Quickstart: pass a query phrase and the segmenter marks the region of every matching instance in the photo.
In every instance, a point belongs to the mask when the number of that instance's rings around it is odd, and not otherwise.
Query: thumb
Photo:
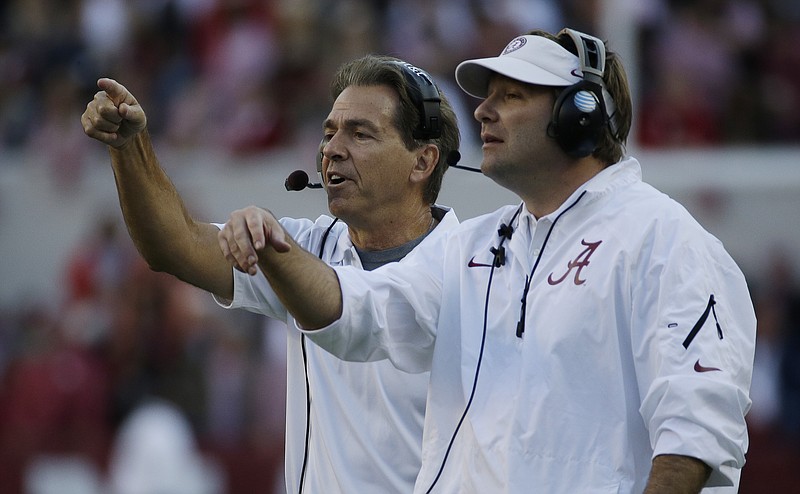
[[[97,81],[97,86],[107,94],[116,107],[120,107],[121,104],[125,103],[129,105],[138,105],[137,101],[129,91],[123,85],[112,79],[108,78],[102,78]]]
[[[118,107],[119,115],[125,120],[133,124],[137,127],[143,127],[146,122],[146,116],[141,106],[137,104],[132,105],[125,103],[121,103]]]
[[[291,248],[291,245],[287,238],[287,235],[282,226],[279,225],[269,231],[268,243],[276,252],[283,253],[289,252]]]

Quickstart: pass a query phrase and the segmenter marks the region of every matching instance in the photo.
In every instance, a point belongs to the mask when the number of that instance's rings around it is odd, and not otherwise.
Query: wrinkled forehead
[[[394,126],[399,104],[399,97],[393,89],[387,86],[348,86],[335,100],[329,113],[322,126],[326,129],[357,125],[370,125],[378,129],[386,129]]]

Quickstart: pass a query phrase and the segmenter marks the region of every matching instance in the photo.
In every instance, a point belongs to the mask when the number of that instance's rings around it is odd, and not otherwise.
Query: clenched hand
[[[106,78],[100,78],[97,83],[99,90],[88,104],[86,109],[81,118],[84,131],[88,136],[116,148],[122,147],[134,136],[146,128],[146,114],[134,96],[122,85],[112,79]]]

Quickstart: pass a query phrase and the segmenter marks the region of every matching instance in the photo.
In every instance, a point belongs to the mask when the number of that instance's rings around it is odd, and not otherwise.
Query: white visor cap
[[[464,61],[457,66],[455,76],[457,83],[466,93],[479,98],[486,98],[490,76],[495,72],[515,80],[536,85],[561,87],[572,85],[582,80],[579,58],[557,43],[541,36],[525,35],[513,39],[503,50],[499,56]]]

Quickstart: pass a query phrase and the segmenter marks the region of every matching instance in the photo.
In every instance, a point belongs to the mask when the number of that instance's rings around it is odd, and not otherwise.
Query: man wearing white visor
[[[522,202],[464,222],[439,239],[422,246],[400,263],[367,273],[349,268],[329,268],[298,247],[276,222],[269,233],[269,245],[258,251],[258,263],[310,339],[344,360],[365,361],[387,359],[406,372],[431,368],[423,441],[423,465],[414,492],[471,493],[537,492],[548,493],[687,493],[736,490],[748,445],[745,415],[749,407],[756,320],[744,277],[721,243],[704,229],[679,204],[642,181],[639,162],[623,153],[633,110],[621,60],[597,38],[566,29],[556,36],[538,30],[512,40],[497,57],[465,61],[456,68],[456,81],[468,93],[483,100],[475,111],[483,143],[482,173],[518,195]],[[233,260],[246,270],[251,266],[246,253]]]

